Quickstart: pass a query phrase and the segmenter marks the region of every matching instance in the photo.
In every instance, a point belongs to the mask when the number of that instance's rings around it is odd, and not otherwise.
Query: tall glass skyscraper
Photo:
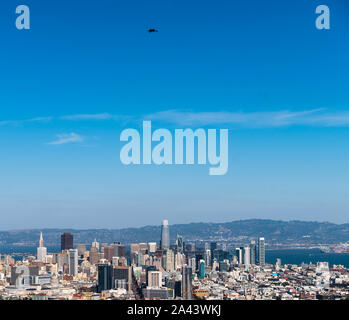
[[[200,260],[199,263],[199,279],[204,279],[205,277],[205,262],[204,260]]]
[[[192,268],[187,266],[188,265],[184,265],[182,268],[182,284],[181,288],[182,294],[182,298],[185,300],[191,300],[192,298]]]
[[[213,265],[214,255],[215,251],[217,248],[217,244],[216,242],[212,242],[210,243],[211,259],[211,265]]]
[[[61,250],[68,250],[73,248],[73,235],[70,233],[66,232],[61,235]]]
[[[265,239],[262,237],[258,239],[258,261],[260,266],[264,266],[265,264]]]
[[[238,264],[242,264],[244,263],[243,256],[243,249],[245,248],[241,247],[240,248],[236,248],[236,255],[238,260]]]
[[[160,245],[161,249],[169,249],[170,247],[170,236],[169,231],[168,220],[164,220],[162,221],[161,234],[161,243]]]
[[[69,269],[69,274],[75,277],[78,275],[78,250],[76,249],[69,249],[68,254],[69,252],[69,265],[68,263]]]
[[[255,240],[251,240],[250,247],[250,263],[253,265],[257,264],[256,263],[256,244]]]
[[[113,286],[113,269],[112,265],[108,264],[99,264],[98,267],[98,283],[97,292],[101,292],[104,290],[110,290]]]
[[[183,253],[184,250],[183,237],[179,235],[177,235],[177,252],[182,253]]]
[[[244,249],[244,265],[246,266],[250,266],[251,262],[250,246],[246,246]]]

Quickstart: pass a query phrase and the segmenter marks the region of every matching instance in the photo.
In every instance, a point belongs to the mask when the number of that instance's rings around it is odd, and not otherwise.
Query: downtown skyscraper
[[[47,253],[47,249],[43,244],[43,239],[42,232],[40,232],[39,248],[38,246],[37,251],[37,260],[41,262],[45,262],[46,257]]]
[[[265,264],[265,241],[264,237],[260,237],[258,240],[258,262],[260,266],[264,266]]]
[[[256,247],[256,242],[255,240],[251,240],[250,247],[250,263],[253,265],[257,264],[256,263],[256,250],[257,252]]]
[[[78,250],[76,249],[69,249],[68,253],[69,257],[68,263],[69,273],[71,276],[76,277],[78,274]]]
[[[181,290],[182,298],[186,300],[191,300],[192,298],[192,271],[193,269],[187,265],[184,265],[182,268],[181,272],[182,278],[182,283]]]
[[[61,235],[61,250],[68,250],[73,248],[73,235],[70,233],[66,232]]]
[[[166,249],[166,250],[170,248],[170,236],[169,231],[168,220],[164,220],[162,221],[161,232],[161,240],[160,245],[161,249]]]

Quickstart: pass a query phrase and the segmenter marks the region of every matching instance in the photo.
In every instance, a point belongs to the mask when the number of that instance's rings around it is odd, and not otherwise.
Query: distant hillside
[[[177,234],[182,235],[187,242],[196,240],[211,241],[227,240],[233,243],[243,243],[252,238],[263,236],[270,245],[283,244],[296,244],[296,243],[308,245],[319,244],[331,244],[349,241],[349,224],[339,224],[328,223],[297,221],[282,221],[251,219],[249,220],[242,220],[223,223],[198,223],[170,225],[170,231],[171,239],[174,240]],[[20,230],[4,231],[0,231],[0,246],[12,245],[19,246],[36,246],[38,242],[40,230],[44,233],[45,246],[60,246],[60,235],[64,232],[71,232],[74,236],[74,244],[81,243],[90,244],[95,238],[100,242],[110,243],[114,241],[119,241],[126,244],[137,242],[159,241],[160,237],[160,226],[147,226],[139,228],[129,228],[113,230],[108,229],[75,230],[64,229]]]

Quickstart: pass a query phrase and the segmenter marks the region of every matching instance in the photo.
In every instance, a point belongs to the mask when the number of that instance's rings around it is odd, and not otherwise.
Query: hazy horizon
[[[135,229],[147,227],[157,227],[155,226],[161,227],[161,221],[157,224],[153,224],[133,226],[113,227],[88,228],[68,227],[43,227],[45,226],[39,227],[28,228],[10,229],[0,229],[0,232],[23,231],[24,230],[67,230],[65,231],[74,230],[114,230],[131,229]],[[222,224],[241,221],[248,221],[253,220],[281,222],[297,222],[320,223],[326,223],[338,225],[342,225],[349,224],[349,222],[337,223],[329,221],[305,220],[293,220],[271,219],[267,219],[259,218],[257,219],[251,218],[249,219],[242,219],[222,221],[200,221],[184,223],[172,223],[171,224],[169,220],[169,226],[185,225],[192,224],[199,224],[203,223],[208,224]]]

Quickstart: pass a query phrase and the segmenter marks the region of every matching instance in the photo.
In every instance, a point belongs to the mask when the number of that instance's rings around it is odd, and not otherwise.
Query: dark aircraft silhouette
[[[148,30],[149,33],[156,32],[157,32],[159,31],[153,28],[152,28]]]

